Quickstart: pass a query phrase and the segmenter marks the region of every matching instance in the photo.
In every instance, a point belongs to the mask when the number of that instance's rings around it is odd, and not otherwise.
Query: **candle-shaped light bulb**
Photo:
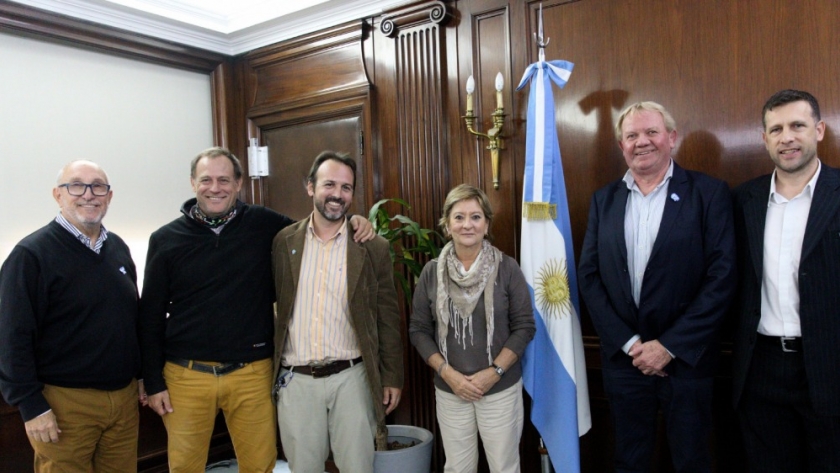
[[[473,107],[473,93],[475,89],[475,83],[474,79],[472,75],[470,75],[467,80],[466,84],[467,100],[467,115],[471,114]]]
[[[505,107],[503,107],[503,101],[502,92],[504,85],[504,79],[501,73],[502,72],[498,72],[495,81],[496,95],[497,109],[501,109]]]

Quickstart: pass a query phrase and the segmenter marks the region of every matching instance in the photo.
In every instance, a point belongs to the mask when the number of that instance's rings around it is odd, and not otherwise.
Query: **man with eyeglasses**
[[[19,242],[0,269],[0,390],[8,403],[19,408],[34,453],[35,472],[64,471],[137,472],[138,401],[146,402],[136,378],[141,367],[136,330],[138,303],[135,266],[124,241],[101,224],[113,195],[106,174],[95,162],[74,160],[60,171],[53,195],[60,208],[57,218]]]

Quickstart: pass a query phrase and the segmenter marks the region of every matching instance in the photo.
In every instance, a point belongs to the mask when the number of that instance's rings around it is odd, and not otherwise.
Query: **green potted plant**
[[[406,302],[410,305],[414,286],[426,262],[438,256],[440,252],[439,242],[443,241],[442,236],[434,230],[421,227],[416,221],[402,214],[390,215],[385,206],[392,202],[410,211],[409,203],[397,197],[379,200],[369,211],[369,218],[376,232],[390,242],[390,253],[394,268],[395,277],[403,291]],[[433,433],[421,427],[406,425],[388,425],[388,450],[375,452],[374,473],[427,473],[430,468],[434,439]]]
[[[402,271],[395,269],[395,277],[399,283],[408,302],[410,303],[414,286],[422,271],[424,265],[430,259],[436,258],[441,251],[438,242],[443,241],[443,237],[435,230],[421,227],[417,222],[402,214],[390,215],[385,206],[389,203],[396,203],[408,210],[411,208],[407,202],[398,198],[387,198],[379,201],[370,208],[369,218],[377,234],[385,238],[390,244],[390,251],[392,262],[398,267],[406,268],[409,278]]]

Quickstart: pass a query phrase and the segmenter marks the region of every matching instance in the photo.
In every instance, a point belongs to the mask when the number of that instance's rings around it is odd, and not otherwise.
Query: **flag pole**
[[[545,446],[542,438],[540,438],[540,444],[539,451],[541,459],[541,473],[555,473],[551,463],[548,451]]]
[[[535,41],[538,47],[538,60],[541,62],[545,61],[545,49],[550,41],[550,38],[545,39],[543,27],[543,6],[541,1],[539,8],[538,17],[538,31],[533,33]],[[539,450],[541,461],[541,473],[554,473],[554,472],[548,452],[544,444],[542,437],[539,438]]]
[[[533,33],[535,41],[539,48],[539,61],[545,61],[545,47],[550,43],[550,38],[544,40],[543,22],[542,3],[540,3],[539,11],[538,16],[538,32]]]

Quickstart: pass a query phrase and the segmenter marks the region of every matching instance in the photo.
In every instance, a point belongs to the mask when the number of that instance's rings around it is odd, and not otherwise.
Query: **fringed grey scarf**
[[[502,256],[501,251],[491,245],[487,240],[483,240],[481,251],[470,269],[463,275],[459,270],[461,264],[457,258],[451,241],[446,244],[438,257],[436,306],[438,319],[437,326],[439,347],[444,358],[448,363],[447,340],[450,322],[455,331],[455,339],[466,348],[466,336],[468,331],[472,342],[472,316],[480,295],[484,292],[484,302],[486,317],[488,364],[492,364],[491,348],[494,330],[494,318],[493,305],[494,286]]]

